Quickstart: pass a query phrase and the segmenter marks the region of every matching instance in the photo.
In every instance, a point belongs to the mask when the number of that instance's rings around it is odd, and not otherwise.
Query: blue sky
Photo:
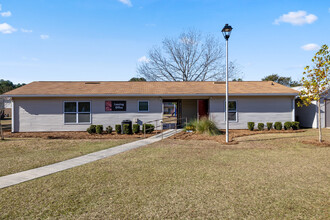
[[[326,0],[311,1],[307,0],[292,0],[288,1],[280,0],[242,0],[238,1],[206,0],[55,0],[0,0],[0,78],[11,80],[16,83],[21,82],[52,80],[86,80],[125,81],[136,75],[136,68],[141,57],[145,56],[150,48],[155,45],[159,45],[164,37],[178,36],[182,31],[193,28],[199,30],[203,33],[217,35],[222,40],[221,30],[226,22],[234,28],[229,43],[229,57],[240,65],[244,80],[258,80],[267,75],[274,73],[285,76],[290,76],[296,80],[301,78],[304,66],[308,65],[317,48],[323,44],[330,44],[330,2]]]

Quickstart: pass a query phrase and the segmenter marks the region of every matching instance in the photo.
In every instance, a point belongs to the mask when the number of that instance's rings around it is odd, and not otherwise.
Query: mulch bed
[[[216,141],[220,143],[229,144],[229,145],[238,143],[235,139],[235,138],[240,137],[253,135],[262,134],[283,133],[297,133],[304,132],[304,130],[273,130],[267,131],[269,130],[259,131],[253,131],[245,130],[241,129],[243,130],[230,130],[229,134],[229,138],[230,142],[228,143],[225,142],[225,129],[220,131],[224,134],[222,135],[210,136],[206,134],[199,134],[195,132],[182,132],[177,134],[170,137],[171,139],[188,140],[212,140]]]
[[[5,132],[4,133],[5,138],[31,138],[54,139],[140,139],[144,138],[144,134],[134,134],[130,135],[122,134],[117,134],[114,132],[111,134],[89,134],[85,131],[77,132],[73,132],[66,132],[21,132],[17,133]],[[234,138],[253,135],[260,134],[283,133],[293,133],[304,132],[304,130],[285,130],[277,131],[279,130],[261,131],[237,130],[231,130],[229,135],[230,143],[225,143],[225,130],[220,130],[224,135],[211,136],[204,134],[200,134],[193,132],[181,132],[168,138],[174,139],[185,140],[213,140],[217,142],[231,145],[239,143]],[[152,134],[146,134],[146,137],[150,137],[156,134],[155,130]],[[313,143],[320,144],[320,143],[316,141],[312,141]],[[323,146],[329,144],[324,142],[322,145]],[[312,144],[311,142],[307,144]]]
[[[309,140],[305,141],[302,141],[303,144],[312,145],[319,147],[330,147],[330,142],[328,141],[319,142],[318,140]]]
[[[144,134],[140,133],[141,134],[134,134],[130,135],[124,134],[117,134],[114,132],[111,134],[103,133],[105,134],[90,134],[86,132],[82,131],[83,132],[73,132],[70,131],[66,132],[21,132],[17,133],[5,132],[4,133],[5,138],[32,138],[53,139],[135,139],[144,138]],[[146,137],[150,137],[156,134],[155,130],[154,132],[150,134],[146,134]]]

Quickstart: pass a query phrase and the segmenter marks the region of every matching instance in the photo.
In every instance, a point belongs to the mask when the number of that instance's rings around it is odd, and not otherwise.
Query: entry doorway
[[[175,128],[175,126],[180,124],[180,122],[178,121],[182,120],[182,104],[181,100],[174,100],[170,99],[172,100],[163,100],[163,124],[165,129],[168,128]]]

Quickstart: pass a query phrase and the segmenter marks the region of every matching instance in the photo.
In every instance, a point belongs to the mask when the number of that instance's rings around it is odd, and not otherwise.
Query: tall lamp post
[[[225,104],[226,108],[225,116],[226,120],[226,143],[230,142],[229,141],[229,127],[228,110],[228,40],[230,36],[231,32],[233,28],[230,25],[226,24],[222,30],[223,35],[226,41],[226,106]]]

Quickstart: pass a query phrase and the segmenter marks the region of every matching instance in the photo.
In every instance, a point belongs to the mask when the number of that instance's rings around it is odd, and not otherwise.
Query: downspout
[[[14,116],[15,110],[14,112],[15,107],[13,97],[11,103],[12,111],[12,115],[11,120],[12,118],[11,132],[14,133],[15,131],[14,125],[15,123],[15,114]]]

